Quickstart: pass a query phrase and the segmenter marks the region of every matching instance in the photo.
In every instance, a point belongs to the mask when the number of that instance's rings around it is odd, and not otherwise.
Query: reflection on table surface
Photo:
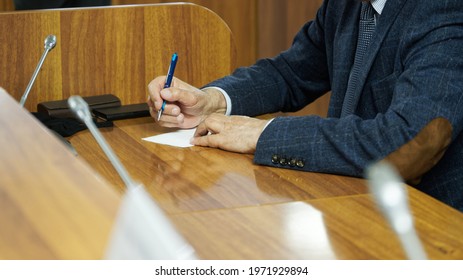
[[[134,178],[144,184],[148,191],[170,217],[179,230],[194,247],[201,258],[210,259],[401,259],[406,258],[398,241],[376,208],[363,179],[341,176],[297,171],[254,165],[251,156],[202,147],[180,148],[144,142],[141,138],[171,131],[156,126],[150,118],[117,121],[115,127],[102,130],[103,134]],[[409,187],[410,198],[418,232],[430,257],[437,259],[463,259],[461,235],[463,231],[463,216],[457,211]],[[71,139],[79,154],[123,193],[124,186],[116,175],[88,132],[81,132]]]

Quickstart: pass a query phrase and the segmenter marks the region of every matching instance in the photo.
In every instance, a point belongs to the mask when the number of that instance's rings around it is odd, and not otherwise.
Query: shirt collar
[[[382,12],[387,0],[370,0],[370,2],[372,6],[376,12],[377,14],[381,15]]]

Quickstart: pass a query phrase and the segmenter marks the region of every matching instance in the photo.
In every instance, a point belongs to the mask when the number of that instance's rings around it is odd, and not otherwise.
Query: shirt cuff
[[[268,125],[276,118],[273,118],[269,120],[262,130],[262,133],[268,126]]]
[[[217,90],[222,93],[226,101],[226,111],[225,115],[228,116],[232,115],[231,114],[232,106],[231,100],[228,94],[222,89],[218,87],[207,87],[202,89],[213,89]]]

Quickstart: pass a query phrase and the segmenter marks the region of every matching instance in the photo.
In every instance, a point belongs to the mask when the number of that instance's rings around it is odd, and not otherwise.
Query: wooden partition
[[[236,43],[237,51],[237,66],[248,66],[254,64],[257,59],[272,57],[276,55],[290,47],[294,37],[301,27],[308,21],[314,18],[318,9],[324,0],[211,0],[190,0],[187,2],[192,2],[208,8],[217,13],[229,25]],[[326,117],[330,96],[328,93],[298,112],[289,114],[280,114],[283,115],[303,115],[314,114]],[[177,0],[112,0],[113,5],[119,5],[174,2]]]
[[[120,195],[103,178],[93,171],[91,166],[73,155],[58,139],[35,118],[24,110],[0,87],[0,198],[0,260],[9,259],[99,259],[104,257],[113,223],[120,201]]]
[[[21,97],[44,49],[44,40],[49,33],[57,35],[57,45],[49,54],[26,103],[27,109],[35,111],[38,102],[61,99],[74,95],[90,96],[111,93],[120,97],[123,104],[144,102],[147,97],[147,84],[156,76],[166,74],[171,56],[175,51],[180,56],[175,75],[179,78],[198,86],[230,73],[235,67],[235,46],[229,29],[222,19],[210,10],[194,4],[157,5],[149,5],[33,11],[4,13],[0,13],[0,28],[9,32],[0,32],[0,83],[17,101]]]
[[[198,4],[212,10],[220,16],[227,24],[230,28],[233,34],[237,49],[237,66],[248,66],[254,63],[258,55],[257,50],[258,30],[256,18],[257,10],[257,0],[188,0],[187,2]],[[113,5],[147,4],[152,3],[167,3],[178,2],[178,0],[112,0]]]
[[[0,1],[0,11],[13,11],[15,9],[14,5],[13,0],[2,0],[4,1]]]
[[[323,0],[293,0],[289,1],[285,0],[188,0],[191,2],[206,7],[219,15],[225,21],[232,31],[232,35],[236,44],[236,66],[247,66],[253,64],[257,59],[274,56],[290,46],[296,33],[305,22],[314,18],[317,11]],[[290,115],[301,115],[314,114],[322,116],[326,116],[329,100],[329,94],[322,97],[317,101],[298,112]],[[112,0],[113,5],[149,4],[154,3],[167,3],[176,2],[176,0]],[[10,10],[14,9],[12,1],[8,1],[0,3],[0,11]]]

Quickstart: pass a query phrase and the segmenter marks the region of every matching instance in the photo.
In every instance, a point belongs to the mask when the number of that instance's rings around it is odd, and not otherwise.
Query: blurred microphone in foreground
[[[56,43],[56,36],[54,35],[51,35],[47,36],[44,42],[44,51],[34,72],[25,91],[20,100],[20,104],[23,108],[26,101],[30,91],[33,85],[45,59],[48,53],[55,47]]]
[[[76,116],[84,122],[115,168],[127,187],[127,191],[124,195],[119,211],[106,254],[106,259],[161,259],[165,260],[184,259],[197,259],[194,250],[183,238],[176,230],[167,217],[151,197],[145,190],[143,185],[135,182],[131,178],[128,173],[96,127],[92,120],[88,105],[80,96],[71,96],[68,100],[69,106]]]
[[[408,258],[415,260],[421,260],[428,259],[415,230],[414,225],[413,218],[409,209],[408,200],[406,189],[402,180],[395,169],[388,163],[382,161],[369,166],[366,171],[366,176],[369,183],[370,191],[372,192],[379,207],[394,231],[397,235]]]

